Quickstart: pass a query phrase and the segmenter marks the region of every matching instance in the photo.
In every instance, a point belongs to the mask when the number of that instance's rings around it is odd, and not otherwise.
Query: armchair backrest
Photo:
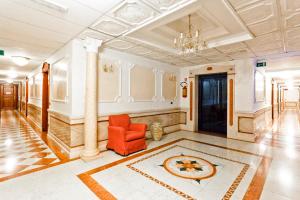
[[[122,127],[126,130],[130,129],[129,128],[130,123],[130,119],[129,115],[125,114],[121,114],[123,115],[113,115],[109,116],[109,126],[115,126]]]

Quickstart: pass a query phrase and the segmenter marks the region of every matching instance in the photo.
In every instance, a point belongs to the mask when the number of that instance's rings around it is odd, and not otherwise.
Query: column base
[[[91,161],[96,159],[100,157],[100,151],[101,150],[97,149],[93,151],[89,151],[83,150],[83,151],[80,156],[81,159],[87,162],[87,161]]]

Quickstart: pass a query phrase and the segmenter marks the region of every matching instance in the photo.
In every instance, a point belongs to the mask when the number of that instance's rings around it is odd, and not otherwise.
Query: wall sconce
[[[108,73],[112,73],[113,71],[113,65],[112,64],[110,65],[105,64],[103,67],[103,71]]]
[[[173,74],[172,73],[169,77],[169,81],[176,81],[176,76]]]

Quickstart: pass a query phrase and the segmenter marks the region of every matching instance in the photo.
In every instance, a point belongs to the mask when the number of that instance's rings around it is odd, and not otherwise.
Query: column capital
[[[98,48],[102,46],[102,44],[103,40],[94,39],[94,38],[87,37],[84,41],[84,48],[85,48],[87,52],[91,52],[96,53],[98,52]]]

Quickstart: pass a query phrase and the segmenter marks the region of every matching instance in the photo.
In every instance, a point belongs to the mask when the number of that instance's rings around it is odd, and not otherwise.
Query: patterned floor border
[[[55,154],[60,161],[43,166],[31,169],[25,170],[24,171],[5,176],[0,178],[0,182],[6,181],[11,179],[25,175],[43,170],[49,168],[57,166],[72,161],[79,159],[80,158],[76,158],[70,159],[65,157],[61,155],[59,154],[61,154],[58,149],[54,148],[53,143],[52,141],[48,140],[46,133],[44,138],[43,136],[42,133],[26,118],[22,115],[16,111],[13,111],[13,114],[16,118],[21,120],[20,124],[21,123],[25,124],[22,126],[28,126],[28,128],[27,129],[34,132],[34,133],[44,145],[48,146],[49,150]]]
[[[243,198],[243,200],[254,200],[259,199],[262,192],[265,181],[272,161],[271,157],[261,155],[249,152],[222,146],[199,141],[195,140],[185,139],[187,138],[182,138],[154,148],[144,151],[111,163],[93,169],[85,172],[81,174],[77,175],[80,180],[98,197],[103,200],[113,200],[117,199],[114,195],[109,192],[94,179],[93,180],[92,175],[99,172],[115,166],[150,153],[184,140],[190,141],[198,143],[203,144],[234,151],[250,155],[260,156],[262,159]],[[246,164],[229,188],[223,198],[225,200],[229,200],[236,189],[246,173],[249,167],[250,166]],[[166,184],[161,182],[153,177],[135,168],[132,168],[131,164],[126,166],[139,173],[153,181],[187,199],[194,199],[186,194],[182,192],[177,190]]]

